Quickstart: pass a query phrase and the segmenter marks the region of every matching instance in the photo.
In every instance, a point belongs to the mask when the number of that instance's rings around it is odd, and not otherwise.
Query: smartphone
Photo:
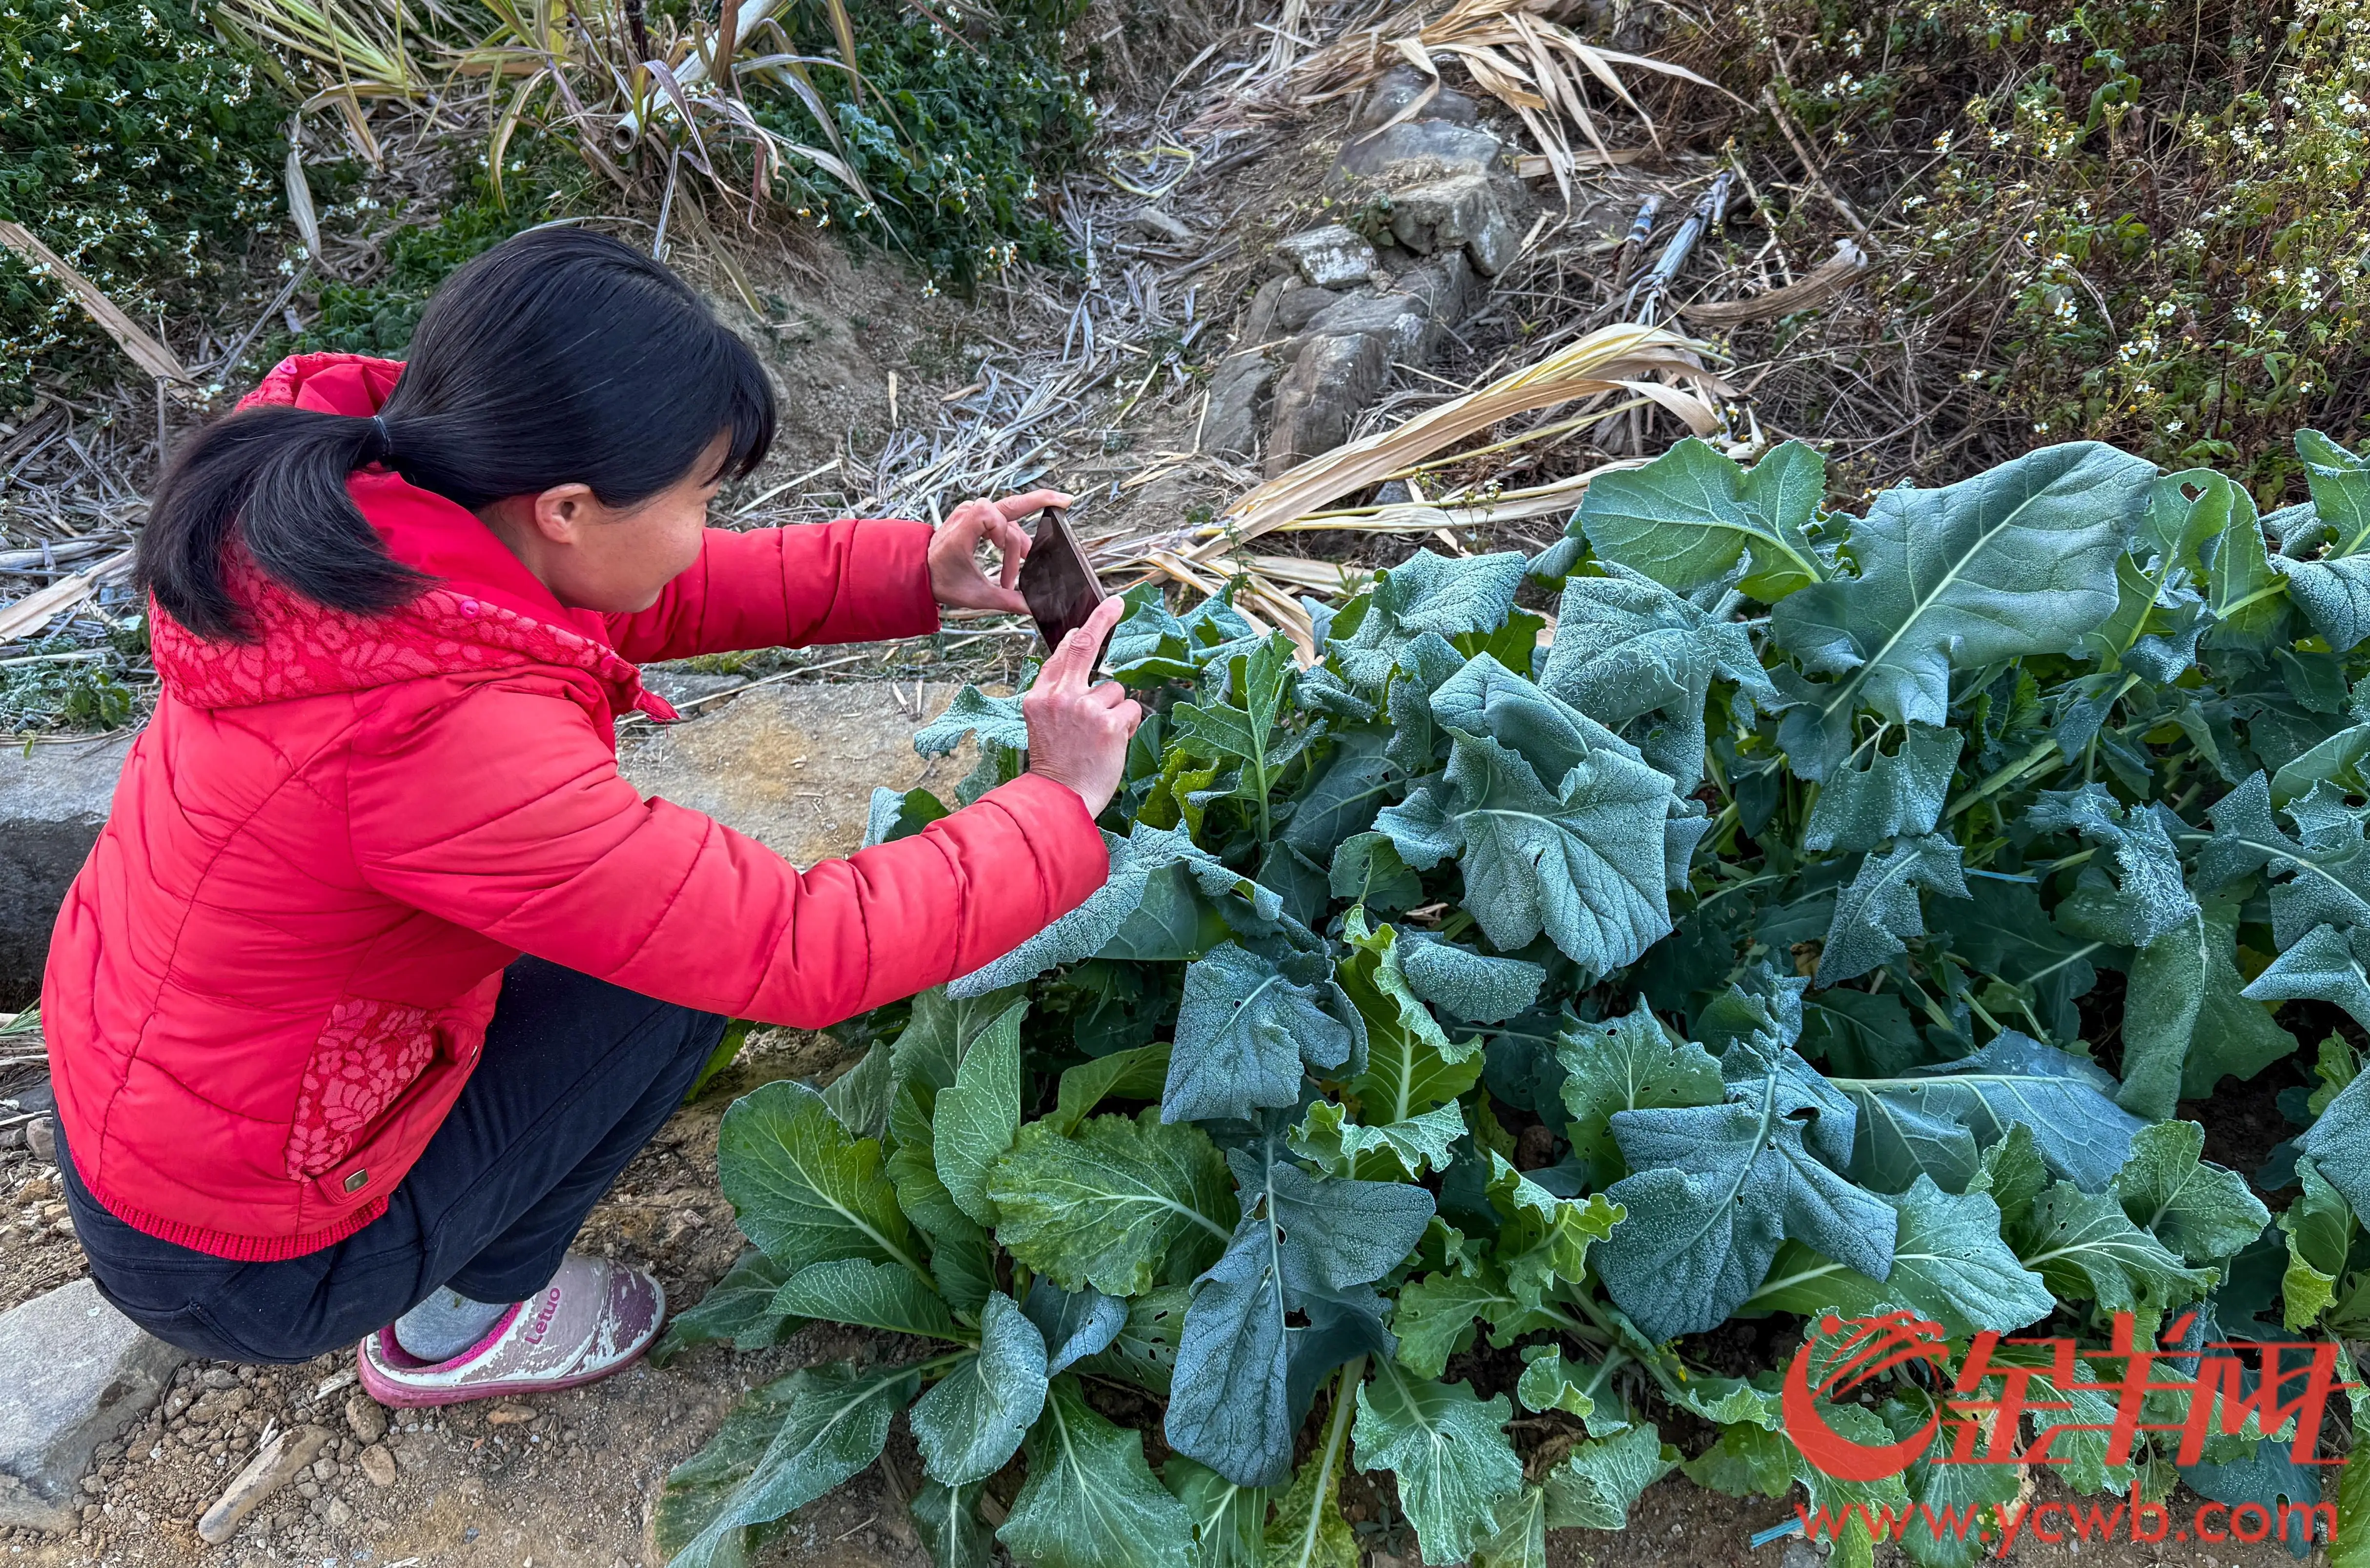
[[[1040,513],[1032,527],[1030,548],[1018,574],[1018,584],[1050,652],[1072,630],[1084,625],[1107,594],[1076,539],[1067,526],[1063,510],[1048,507]],[[1090,670],[1090,678],[1099,672],[1110,640],[1108,633]]]

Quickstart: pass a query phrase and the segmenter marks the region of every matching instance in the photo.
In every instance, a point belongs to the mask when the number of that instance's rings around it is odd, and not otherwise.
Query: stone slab
[[[1359,415],[1375,400],[1387,378],[1392,355],[1385,334],[1362,332],[1306,338],[1278,384],[1274,399],[1274,421],[1265,464],[1268,476],[1273,478],[1304,459],[1332,449],[1350,438]]]
[[[1353,121],[1353,133],[1365,133],[1385,126],[1430,91],[1432,95],[1412,119],[1444,121],[1467,127],[1477,123],[1478,107],[1473,98],[1445,86],[1434,89],[1434,79],[1406,64],[1391,68],[1375,82],[1363,99]]]
[[[904,687],[903,708],[885,681],[846,685],[783,685],[749,690],[685,721],[646,732],[621,748],[621,768],[642,792],[706,813],[757,840],[800,867],[854,852],[862,843],[871,790],[878,785],[903,790],[924,786],[950,801],[954,787],[976,763],[970,743],[949,756],[925,759],[912,750],[911,737],[924,721],[913,713],[914,688]],[[950,702],[961,685],[951,681],[926,683],[922,693],[926,713],[934,717]]]
[[[0,1011],[17,1010],[36,996],[57,910],[105,821],[132,732],[125,731],[83,742],[0,749]]]
[[[1347,144],[1338,165],[1340,173],[1377,181],[1391,189],[1458,174],[1501,174],[1507,171],[1502,143],[1487,130],[1429,119],[1406,121]]]
[[[1425,302],[1412,294],[1396,293],[1382,294],[1352,294],[1329,306],[1306,323],[1312,336],[1380,335],[1392,361],[1421,365],[1430,363],[1435,333]]]
[[[88,1277],[63,1286],[0,1315],[0,1524],[53,1531],[72,1528],[76,1519],[77,1488],[95,1447],[152,1408],[186,1355],[138,1328],[105,1301]]]
[[[1515,258],[1522,237],[1514,226],[1508,191],[1490,177],[1470,173],[1453,176],[1399,192],[1393,200],[1392,232],[1403,246],[1421,255],[1462,248],[1473,266],[1484,275],[1494,276]]]
[[[1358,233],[1340,225],[1329,225],[1291,236],[1277,244],[1277,254],[1310,285],[1328,289],[1363,283],[1378,265],[1374,245]]]

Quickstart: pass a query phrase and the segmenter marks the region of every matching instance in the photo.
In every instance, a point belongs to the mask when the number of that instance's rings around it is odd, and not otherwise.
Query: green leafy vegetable
[[[1110,1114],[1090,1118],[1068,1136],[1040,1122],[1024,1126],[1014,1147],[991,1166],[985,1189],[1002,1216],[995,1239],[1018,1258],[1070,1291],[1091,1287],[1120,1297],[1139,1295],[1160,1278],[1195,1273],[1232,1235],[1235,1204],[1223,1160],[1203,1132],[1190,1126],[1165,1126],[1150,1109],[1133,1120]]]
[[[1088,1407],[1074,1378],[1055,1379],[1029,1447],[1029,1477],[996,1536],[1018,1556],[1050,1568],[1111,1568],[1115,1564],[1139,1562],[1149,1568],[1187,1568],[1191,1561],[1190,1522],[1184,1505],[1158,1484],[1144,1459],[1141,1438],[1112,1424]]]
[[[816,1367],[753,1392],[661,1499],[660,1539],[700,1564],[738,1561],[789,1512],[869,1460],[902,1408],[925,1460],[912,1516],[936,1562],[980,1568],[997,1539],[1021,1565],[1350,1568],[1404,1522],[1426,1562],[1545,1568],[1554,1530],[1627,1528],[1640,1493],[1679,1463],[1660,1435],[1685,1417],[1692,1482],[1829,1509],[1928,1507],[1968,1524],[1900,1539],[1917,1568],[1971,1568],[2016,1502],[2014,1467],[1957,1464],[1948,1428],[1920,1447],[1941,1389],[2000,1397],[2008,1373],[1970,1363],[1985,1334],[2111,1352],[2118,1335],[2323,1335],[2341,1369],[2370,1326],[2370,1082],[2354,1044],[2370,1004],[2370,467],[2309,434],[2298,447],[2312,502],[2258,518],[2249,492],[2202,469],[2169,475],[2095,444],[2048,448],[1943,489],[1884,490],[1857,517],[1825,509],[1817,455],[1789,444],[1748,469],[1699,442],[1596,479],[1542,575],[1562,584],[1556,623],[1515,605],[1523,558],[1412,556],[1337,606],[1311,604],[1309,660],[1222,596],[1186,609],[1133,588],[1113,663],[1150,715],[1127,755],[1104,887],[1016,950],[913,1001],[903,1027],[825,1091],[771,1082],[727,1113],[719,1171],[753,1247],[662,1346],[765,1346],[815,1319],[895,1336],[871,1371]],[[2080,1493],[2186,1483],[2223,1502],[2318,1495],[2275,1435],[2215,1432],[2188,1466],[2169,1425],[2111,1453],[2112,1396],[2071,1388],[2061,1479]],[[2208,1161],[2227,1083],[2280,1069],[2308,1026],[2318,1059],[2277,1101],[2296,1129],[2249,1178]],[[921,738],[934,750],[976,734],[984,762],[957,800],[1013,775],[1025,753],[1018,699],[968,694]],[[1797,1448],[1784,1377],[1799,1352],[1821,1421],[1863,1448],[1903,1444],[1892,1472],[1847,1481]],[[1906,1319],[1933,1343],[1821,1394],[1865,1334]],[[921,832],[944,803],[882,792],[873,838]],[[1341,1495],[1352,1470],[1392,1478],[1354,1530]],[[1872,1568],[1870,1526],[1844,1525],[1835,1568]]]

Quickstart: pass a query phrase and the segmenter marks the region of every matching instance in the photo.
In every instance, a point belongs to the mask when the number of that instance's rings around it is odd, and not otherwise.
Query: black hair
[[[243,640],[252,635],[225,578],[226,550],[241,546],[266,575],[315,603],[354,613],[380,613],[414,599],[432,580],[391,558],[345,489],[355,469],[381,461],[410,482],[471,509],[571,482],[586,483],[605,506],[630,507],[682,480],[720,433],[729,439],[721,474],[742,478],[764,458],[777,429],[772,386],[756,356],[664,265],[610,236],[564,225],[525,232],[470,260],[438,288],[420,318],[404,371],[377,417],[349,417],[284,407],[246,409],[211,423],[182,445],[158,483],[138,551],[141,576],[164,611],[198,636]]]

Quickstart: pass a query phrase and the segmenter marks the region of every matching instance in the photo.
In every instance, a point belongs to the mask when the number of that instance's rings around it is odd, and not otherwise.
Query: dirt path
[[[79,1534],[55,1539],[12,1531],[8,1561],[34,1564],[196,1564],[262,1568],[269,1563],[579,1565],[598,1568],[649,1562],[645,1516],[668,1470],[698,1448],[742,1389],[810,1362],[868,1350],[843,1331],[812,1327],[781,1348],[754,1356],[709,1347],[664,1368],[642,1366],[600,1384],[512,1407],[476,1403],[433,1412],[380,1412],[353,1389],[351,1350],[293,1367],[259,1368],[192,1361],[158,1410],[99,1452]],[[695,1302],[737,1254],[741,1240],[715,1182],[715,1130],[734,1091],[767,1077],[812,1075],[838,1065],[838,1052],[821,1037],[783,1033],[770,1039],[725,1087],[675,1116],[589,1218],[578,1246],[652,1268],[676,1305]],[[883,1496],[878,1470],[811,1510],[784,1542],[788,1560],[842,1567],[922,1562],[901,1508]],[[308,1481],[276,1493],[227,1546],[205,1547],[193,1527],[267,1428],[328,1425],[339,1437]],[[33,1254],[12,1236],[0,1240],[0,1273],[17,1284]],[[368,1437],[394,1458],[392,1470],[364,1458]],[[60,1243],[40,1246],[44,1273],[55,1270]],[[9,1175],[30,1161],[21,1150],[10,1156]]]

